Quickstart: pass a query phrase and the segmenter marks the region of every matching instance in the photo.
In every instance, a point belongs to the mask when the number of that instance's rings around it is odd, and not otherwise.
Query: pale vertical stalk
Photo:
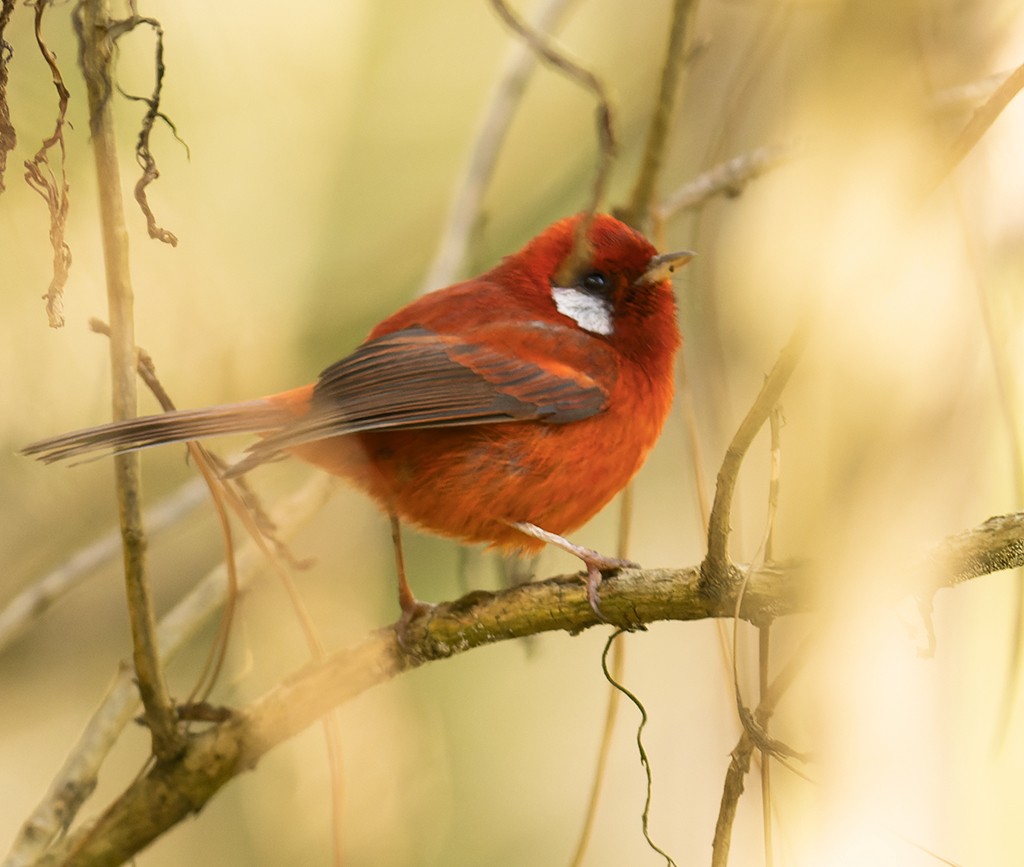
[[[113,44],[110,34],[112,19],[108,0],[83,0],[75,12],[80,41],[80,59],[87,87],[91,137],[96,164],[109,311],[113,417],[116,421],[136,416],[135,344],[127,233],[117,157],[115,130],[111,105]],[[146,538],[141,515],[139,458],[135,452],[114,457],[115,478],[124,556],[126,591],[133,645],[133,659],[141,697],[152,736],[154,755],[167,759],[177,751],[179,740],[170,700],[159,659],[154,611],[145,573]]]
[[[505,61],[497,83],[489,98],[466,163],[465,173],[460,180],[446,219],[446,225],[437,252],[420,289],[420,295],[459,280],[474,230],[480,215],[483,198],[496,166],[499,154],[536,64],[536,55],[528,42],[517,42]],[[543,0],[533,18],[533,26],[539,33],[549,33],[556,27],[574,0]]]

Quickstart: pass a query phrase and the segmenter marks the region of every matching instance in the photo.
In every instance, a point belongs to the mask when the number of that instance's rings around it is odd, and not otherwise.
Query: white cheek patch
[[[552,296],[558,311],[574,320],[582,329],[596,334],[609,335],[613,332],[611,309],[607,301],[596,295],[571,287],[552,286]]]

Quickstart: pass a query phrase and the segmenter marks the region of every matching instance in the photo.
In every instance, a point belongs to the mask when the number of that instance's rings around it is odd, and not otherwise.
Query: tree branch
[[[305,666],[253,703],[205,731],[191,736],[183,754],[175,760],[156,763],[92,824],[58,843],[39,864],[120,864],[205,803],[231,778],[250,768],[270,749],[308,727],[330,709],[410,669],[502,640],[559,630],[575,634],[597,624],[579,576],[563,576],[494,593],[478,591],[439,606],[409,626],[405,647],[399,644],[392,628],[379,629],[355,647],[334,652],[322,661]],[[602,609],[608,620],[635,628],[661,620],[688,620],[734,616],[736,585],[714,598],[702,589],[704,566],[678,570],[624,570],[602,584]],[[931,588],[951,587],[985,572],[1024,564],[1024,511],[990,519],[975,529],[947,538],[924,564]],[[780,616],[811,610],[812,605],[806,584],[809,572],[793,563],[755,569],[748,582],[739,615],[758,626]],[[755,715],[760,719],[783,680],[778,679]]]
[[[643,230],[648,219],[667,144],[667,137],[674,104],[681,86],[682,72],[689,59],[689,46],[692,40],[692,25],[697,6],[696,0],[675,0],[667,50],[663,67],[658,98],[652,114],[644,151],[644,156],[628,208],[620,216],[626,223]]]
[[[656,209],[658,220],[665,221],[679,212],[694,209],[716,196],[737,197],[751,181],[795,157],[802,150],[802,145],[795,140],[778,144],[766,145],[713,166],[669,195]]]
[[[80,44],[80,59],[87,85],[91,135],[97,171],[110,326],[110,345],[114,421],[135,417],[137,410],[133,297],[130,275],[127,234],[111,104],[113,43],[111,32],[113,21],[107,0],[81,0],[74,13]],[[145,553],[147,543],[141,514],[139,456],[135,453],[116,455],[113,460],[123,542],[126,590],[133,643],[133,655],[140,693],[152,734],[154,755],[168,759],[180,749],[181,743],[159,657],[154,613],[146,576]]]
[[[1011,72],[982,105],[978,107],[955,141],[935,172],[928,189],[938,186],[960,163],[973,148],[1024,86],[1024,63]]]
[[[478,221],[484,194],[493,174],[500,150],[504,142],[513,117],[536,65],[537,57],[532,46],[527,41],[518,41],[507,57],[476,132],[464,173],[458,184],[435,257],[420,288],[420,295],[455,282],[461,275],[472,235]],[[546,0],[534,16],[533,25],[537,32],[548,33],[555,28],[575,0]]]
[[[138,714],[138,692],[130,671],[121,669],[52,782],[48,792],[26,820],[3,863],[4,867],[25,867],[36,862],[52,842],[73,820],[95,787],[100,769],[121,730]],[[158,641],[169,661],[194,638],[199,629],[222,609],[227,593],[226,565],[222,563],[211,571],[159,622]],[[317,474],[296,492],[277,504],[269,519],[277,529],[277,539],[284,540],[291,538],[320,512],[335,483],[329,475]],[[239,593],[244,594],[256,579],[266,571],[267,560],[257,543],[251,541],[238,550],[236,561]]]
[[[70,592],[76,588],[102,565],[114,559],[121,550],[120,530],[114,529],[76,551],[62,563],[22,590],[0,609],[0,654]],[[146,509],[144,517],[151,534],[175,525],[195,510],[209,495],[204,482],[198,478],[185,483],[177,490]]]
[[[506,0],[491,0],[491,5],[510,29],[523,38],[540,59],[591,93],[597,102],[596,122],[599,151],[598,164],[593,183],[591,200],[586,210],[587,217],[578,223],[572,252],[560,266],[555,278],[562,286],[573,275],[581,263],[589,258],[587,239],[590,224],[603,199],[611,168],[617,152],[617,144],[614,129],[612,105],[607,89],[600,78],[590,69],[573,60],[545,34],[528,25],[507,5]]]
[[[715,498],[709,521],[707,555],[702,569],[706,569],[709,586],[716,586],[716,582],[730,583],[728,545],[732,499],[742,461],[754,438],[774,408],[802,354],[808,338],[810,317],[806,316],[796,328],[766,379],[761,390],[730,443],[718,474]]]

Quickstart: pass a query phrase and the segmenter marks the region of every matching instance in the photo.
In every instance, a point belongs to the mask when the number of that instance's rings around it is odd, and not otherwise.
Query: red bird
[[[608,215],[595,215],[579,250],[573,250],[581,215],[556,222],[487,273],[417,299],[378,324],[356,351],[324,370],[316,383],[256,400],[115,422],[36,442],[23,451],[48,463],[103,449],[116,453],[228,433],[249,432],[263,435],[229,474],[238,474],[287,452],[353,482],[389,513],[395,533],[403,623],[421,608],[406,582],[398,537],[399,518],[445,537],[529,553],[551,542],[580,557],[588,567],[588,597],[598,617],[597,590],[601,570],[624,565],[563,539],[604,507],[635,475],[659,435],[673,399],[674,357],[681,343],[670,273],[693,257],[687,252],[659,255],[647,238]]]

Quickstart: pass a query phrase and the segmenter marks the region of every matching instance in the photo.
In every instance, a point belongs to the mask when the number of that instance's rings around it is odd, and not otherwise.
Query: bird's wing
[[[332,436],[372,430],[390,430],[500,423],[529,420],[558,424],[582,420],[605,408],[615,369],[610,353],[603,345],[591,346],[573,330],[539,322],[478,328],[468,336],[441,335],[420,327],[408,328],[369,340],[350,355],[324,370],[315,386],[309,412],[277,434],[270,435],[253,447],[258,460],[283,449]]]

